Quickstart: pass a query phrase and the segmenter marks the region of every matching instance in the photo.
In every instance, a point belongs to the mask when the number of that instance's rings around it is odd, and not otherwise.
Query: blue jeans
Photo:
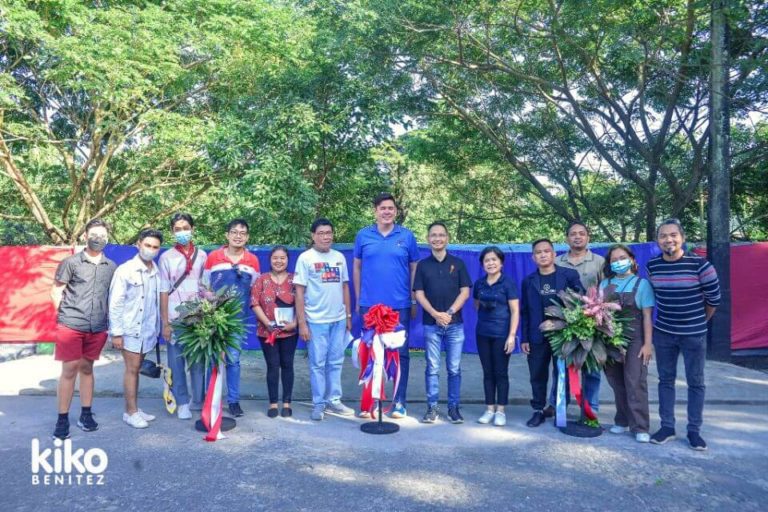
[[[680,353],[682,353],[686,375],[686,380],[688,388],[688,403],[687,407],[688,419],[687,431],[699,433],[703,420],[703,412],[705,392],[704,369],[706,354],[706,335],[686,336],[673,335],[654,329],[653,338],[659,382],[658,388],[659,404],[659,414],[662,427],[675,429],[675,384],[677,372],[677,364]]]
[[[183,355],[183,347],[177,342],[173,344],[169,342],[167,345],[167,352],[168,364],[171,371],[172,383],[171,390],[175,398],[178,405],[190,404],[190,396],[187,385],[186,369],[187,363]],[[204,399],[205,379],[204,363],[188,364],[190,374],[192,395],[191,399],[198,407],[202,407]]]
[[[439,374],[441,347],[444,341],[446,352],[446,364],[448,376],[448,408],[458,407],[460,396],[461,374],[460,363],[465,336],[462,322],[444,327],[436,325],[424,325],[423,329],[425,342],[426,356],[425,385],[428,406],[433,406],[437,404],[439,399]]]
[[[601,372],[599,371],[592,373],[582,369],[582,386],[584,396],[594,412],[599,412],[599,393],[601,381]],[[549,401],[551,406],[555,406],[556,402],[557,384],[557,368],[556,363],[553,363],[552,374],[552,383]],[[570,403],[570,394],[568,377],[566,376],[565,384],[566,390],[567,403]]]
[[[340,401],[342,396],[341,375],[346,345],[345,335],[346,331],[346,318],[338,321],[329,323],[316,323],[308,322],[308,326],[311,333],[311,341],[307,342],[309,355],[310,379],[313,405],[317,406],[329,403],[335,403]]]
[[[239,402],[240,396],[239,390],[240,386],[240,361],[241,349],[228,348],[226,354],[225,360],[226,364],[227,401],[228,405]],[[241,346],[245,344],[245,335],[241,340]]]
[[[398,349],[400,361],[400,380],[397,392],[393,399],[393,403],[398,403],[405,407],[407,406],[406,397],[409,375],[409,365],[410,361],[409,348],[410,318],[411,320],[411,307],[401,309],[396,309],[400,316],[400,324],[405,328],[406,338],[404,345]],[[365,306],[360,306],[360,315],[363,316],[370,308]]]

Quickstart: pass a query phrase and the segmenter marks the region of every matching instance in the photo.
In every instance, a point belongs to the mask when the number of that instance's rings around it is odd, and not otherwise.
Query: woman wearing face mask
[[[631,249],[626,246],[618,244],[611,247],[606,255],[603,273],[606,277],[600,284],[609,299],[618,299],[622,307],[621,316],[628,319],[625,329],[630,339],[623,362],[611,364],[605,367],[605,373],[615,395],[616,410],[615,423],[610,429],[610,433],[621,434],[630,429],[638,442],[649,443],[649,412],[647,378],[647,368],[652,355],[652,313],[655,303],[653,291],[649,282],[637,275],[638,268],[635,256]]]
[[[283,393],[283,407],[281,413],[283,417],[292,417],[292,391],[294,380],[294,372],[293,367],[298,335],[294,311],[295,293],[292,273],[287,272],[288,260],[288,249],[281,245],[273,248],[270,254],[270,272],[261,274],[252,288],[251,303],[254,312],[258,318],[257,333],[267,366],[267,384],[270,403],[267,417],[274,418],[278,416],[278,381],[282,379]]]
[[[509,385],[508,370],[510,355],[516,344],[515,338],[519,319],[519,303],[516,283],[512,277],[505,275],[502,271],[504,255],[498,247],[492,246],[484,248],[479,258],[486,274],[474,284],[473,291],[475,306],[478,310],[476,333],[477,348],[483,370],[486,411],[477,421],[482,424],[492,423],[496,426],[506,426],[505,406],[508,402]]]

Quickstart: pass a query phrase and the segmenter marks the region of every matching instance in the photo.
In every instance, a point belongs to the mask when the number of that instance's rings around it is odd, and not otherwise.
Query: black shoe
[[[281,417],[291,417],[292,415],[292,407],[286,407],[284,406],[281,411]]]
[[[676,438],[675,430],[671,428],[665,427],[661,427],[658,431],[651,436],[650,442],[654,444],[660,445],[665,443]]]
[[[54,439],[58,439],[63,440],[70,438],[69,426],[70,428],[69,419],[57,420],[54,432],[52,436]]]
[[[541,424],[545,422],[545,417],[543,411],[535,411],[531,417],[526,424],[529,427],[537,427],[541,425]]]
[[[438,408],[435,404],[434,406],[428,406],[428,409],[424,415],[422,419],[422,423],[435,423],[438,416]]]
[[[240,406],[239,402],[234,402],[236,403],[231,403],[228,407],[230,415],[231,415],[235,417],[240,417],[244,415],[244,413]]]
[[[464,422],[464,419],[460,412],[458,407],[449,407],[448,412],[448,416],[452,424],[459,424]]]
[[[542,410],[544,418],[553,418],[555,415],[555,409],[552,405],[548,405],[543,411]]]
[[[687,438],[688,436],[689,445],[691,449],[699,451],[703,451],[707,450],[707,444],[699,434],[698,432],[689,432]]]
[[[269,408],[267,414],[269,418],[276,418],[278,415],[279,414],[279,410],[275,407],[276,408]]]
[[[77,427],[86,432],[89,432],[98,430],[98,423],[94,419],[92,413],[88,412],[86,413],[82,413],[77,423]]]

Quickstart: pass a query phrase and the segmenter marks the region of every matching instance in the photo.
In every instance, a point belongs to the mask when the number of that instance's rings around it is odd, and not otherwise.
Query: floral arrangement
[[[179,317],[172,323],[178,342],[182,344],[184,358],[193,363],[203,362],[212,364],[221,362],[225,351],[230,348],[241,350],[240,342],[246,333],[246,326],[242,317],[243,302],[235,291],[229,288],[224,288],[216,292],[206,290],[200,293],[198,297],[184,302],[178,306]]]
[[[243,302],[236,290],[230,286],[215,292],[205,289],[196,298],[184,302],[177,307],[179,317],[172,323],[178,342],[182,344],[183,355],[189,362],[196,363],[201,362],[211,367],[211,374],[205,399],[201,413],[201,420],[207,432],[204,440],[211,442],[225,438],[221,431],[222,419],[222,405],[223,387],[221,375],[223,371],[224,354],[229,348],[241,350],[241,342],[246,332],[246,326],[242,316]]]
[[[569,289],[557,294],[563,304],[552,301],[554,304],[545,308],[545,315],[549,318],[540,325],[540,329],[548,339],[555,355],[564,359],[567,367],[573,366],[577,369],[584,367],[591,372],[598,371],[609,361],[620,361],[625,353],[628,342],[625,333],[625,321],[619,314],[621,307],[618,302],[606,300],[602,289],[591,287],[585,296]]]

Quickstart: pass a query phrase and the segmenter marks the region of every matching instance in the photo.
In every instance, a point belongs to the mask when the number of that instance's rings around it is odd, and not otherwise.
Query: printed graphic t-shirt
[[[305,286],[304,303],[305,314],[308,321],[314,323],[332,323],[346,318],[346,311],[343,299],[343,283],[349,282],[347,261],[340,252],[332,249],[324,253],[311,248],[300,255],[296,263],[293,284]]]

